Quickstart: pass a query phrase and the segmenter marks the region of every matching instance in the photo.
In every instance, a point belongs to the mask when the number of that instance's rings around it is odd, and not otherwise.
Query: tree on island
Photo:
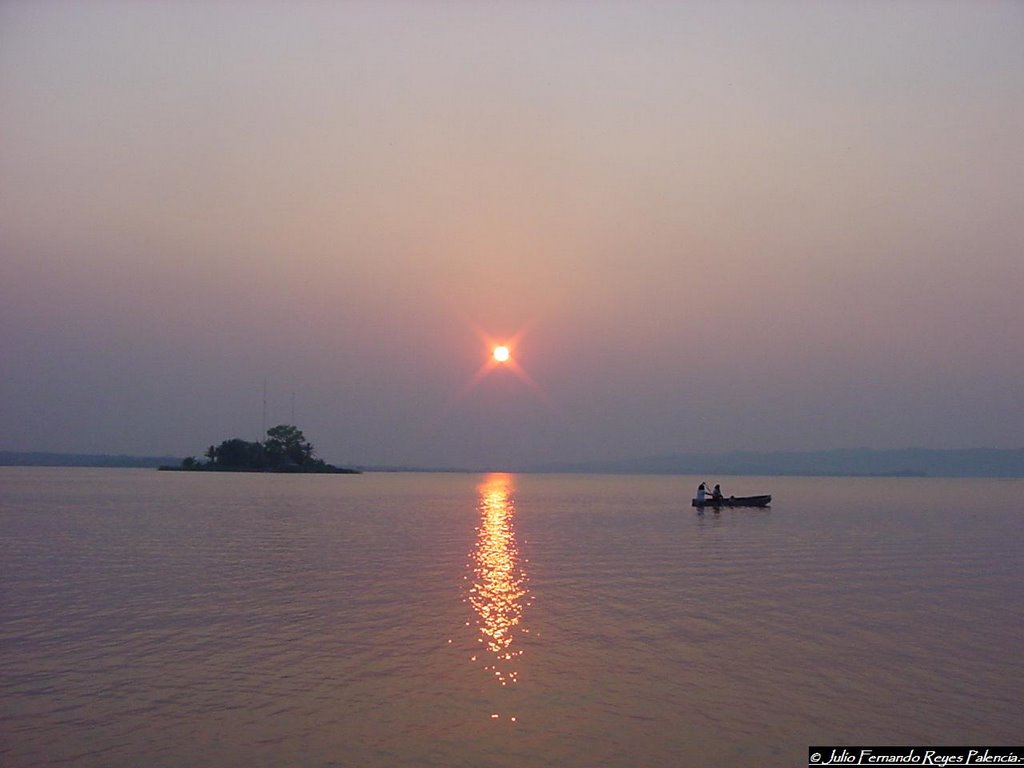
[[[200,463],[193,457],[188,457],[182,461],[180,469],[194,471],[210,470],[237,471],[339,473],[352,473],[356,471],[338,468],[315,457],[315,448],[306,439],[301,429],[293,425],[281,424],[267,430],[267,439],[262,442],[251,442],[238,438],[227,439],[216,446],[211,445],[205,453],[208,462]]]
[[[261,443],[249,442],[236,437],[222,442],[218,446],[211,445],[204,454],[207,460],[204,464],[191,457],[186,458],[182,463],[182,468],[199,470],[210,469],[261,469],[268,465],[263,459],[264,449]]]
[[[295,426],[282,424],[271,428],[267,431],[268,438],[263,444],[269,461],[272,466],[290,462],[299,466],[303,466],[316,461],[312,444],[308,443],[302,431]]]

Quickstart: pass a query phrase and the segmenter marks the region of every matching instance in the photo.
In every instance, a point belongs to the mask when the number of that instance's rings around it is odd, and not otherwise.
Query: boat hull
[[[771,501],[771,495],[757,495],[759,496],[741,497],[732,497],[717,499],[712,499],[708,498],[703,501],[693,500],[692,505],[699,508],[710,507],[714,508],[727,507],[765,507],[769,505]]]

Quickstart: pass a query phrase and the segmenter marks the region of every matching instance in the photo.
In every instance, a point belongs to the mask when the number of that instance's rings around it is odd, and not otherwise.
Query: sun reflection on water
[[[477,529],[476,543],[469,566],[473,570],[467,599],[473,608],[482,652],[470,658],[475,662],[483,660],[485,669],[503,686],[516,684],[518,676],[514,661],[524,653],[517,643],[518,634],[529,634],[522,622],[524,608],[528,606],[528,582],[517,545],[514,523],[513,479],[511,475],[495,473],[487,476],[478,487],[480,520]]]

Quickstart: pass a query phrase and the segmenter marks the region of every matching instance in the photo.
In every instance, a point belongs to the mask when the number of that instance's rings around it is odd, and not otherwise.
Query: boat
[[[771,495],[755,495],[757,496],[739,497],[732,496],[715,499],[708,497],[701,501],[693,498],[692,505],[699,508],[710,507],[714,508],[727,507],[767,507],[770,503],[772,498]]]

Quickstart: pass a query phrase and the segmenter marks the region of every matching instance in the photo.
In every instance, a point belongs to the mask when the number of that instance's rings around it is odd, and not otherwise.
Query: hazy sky
[[[58,2],[0,2],[0,449],[187,455],[228,437],[260,438],[266,379],[268,426],[294,419],[328,462],[474,466],[614,458],[681,451],[792,450],[846,447],[1022,447],[1024,432],[1024,3],[1014,2]],[[486,339],[512,339],[515,364],[477,375],[489,356]]]

